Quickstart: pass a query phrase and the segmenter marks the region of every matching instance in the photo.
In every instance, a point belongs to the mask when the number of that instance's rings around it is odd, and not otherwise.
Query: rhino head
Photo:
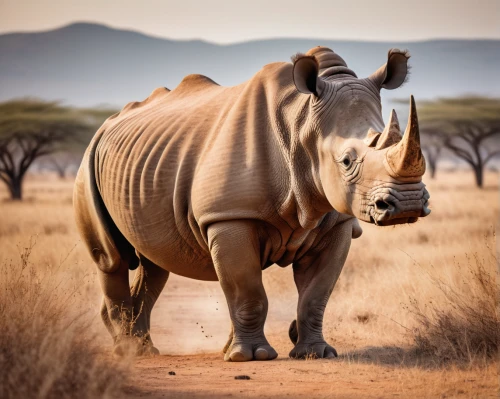
[[[306,149],[316,161],[320,189],[332,207],[340,212],[352,215],[364,221],[382,226],[416,222],[418,218],[427,216],[431,211],[427,208],[429,195],[422,180],[425,169],[425,160],[421,150],[416,108],[413,96],[411,97],[408,124],[402,135],[396,113],[392,111],[386,125],[382,122],[380,89],[395,89],[401,86],[407,78],[409,53],[395,49],[389,50],[387,63],[367,78],[359,79],[346,65],[343,59],[328,48],[318,47],[303,55],[297,55],[294,60],[293,77],[296,88],[302,93],[311,96],[311,122],[317,140],[302,140]]]

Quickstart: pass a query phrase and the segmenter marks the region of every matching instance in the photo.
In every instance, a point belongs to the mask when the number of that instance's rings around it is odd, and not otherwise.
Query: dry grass
[[[500,338],[500,320],[498,312],[499,296],[499,287],[497,275],[495,272],[496,260],[492,253],[486,252],[481,254],[475,253],[467,259],[467,265],[456,264],[458,272],[464,279],[458,283],[447,281],[440,277],[435,271],[430,277],[433,283],[440,291],[440,298],[428,298],[423,302],[421,298],[412,298],[410,302],[410,311],[415,317],[417,324],[412,330],[412,335],[418,352],[432,356],[442,363],[457,362],[467,364],[483,363],[487,360],[498,359]]]
[[[95,344],[90,328],[89,309],[86,304],[84,289],[89,282],[89,275],[79,276],[77,280],[69,274],[64,272],[64,258],[57,266],[44,268],[30,262],[30,258],[36,248],[36,237],[32,237],[26,246],[19,248],[18,260],[0,262],[0,371],[0,397],[4,399],[12,398],[108,398],[120,396],[122,385],[125,379],[126,368],[123,362],[118,364],[102,356]]]
[[[344,270],[334,291],[325,315],[325,338],[337,347],[354,394],[358,386],[363,386],[370,371],[382,382],[377,387],[383,397],[388,390],[404,396],[418,391],[421,397],[456,396],[484,397],[484,392],[497,392],[496,367],[492,360],[498,352],[498,289],[495,232],[499,203],[497,173],[487,173],[485,190],[475,189],[470,172],[439,173],[437,181],[427,181],[431,197],[432,215],[413,225],[384,228],[363,224],[364,235],[354,241]],[[110,353],[111,341],[99,318],[100,291],[91,261],[79,239],[73,220],[71,201],[72,181],[60,181],[52,177],[32,179],[26,182],[26,203],[1,202],[8,195],[0,185],[0,283],[0,317],[1,369],[6,369],[5,362],[18,371],[0,374],[0,397],[10,397],[1,391],[7,386],[30,389],[29,397],[43,386],[56,387],[80,386],[77,381],[91,381],[79,397],[104,396],[115,392],[123,375],[104,354]],[[153,313],[152,322],[152,338],[162,353],[171,354],[220,351],[227,337],[228,316],[219,284],[185,279],[172,275]],[[287,336],[288,325],[295,316],[297,297],[290,268],[271,267],[263,274],[270,305],[266,335],[282,356],[292,348]],[[37,242],[20,276],[23,263],[20,259],[32,236],[37,236]],[[335,374],[339,363],[317,363],[310,361],[305,367],[319,367],[323,372]],[[6,287],[16,292],[6,296]]]

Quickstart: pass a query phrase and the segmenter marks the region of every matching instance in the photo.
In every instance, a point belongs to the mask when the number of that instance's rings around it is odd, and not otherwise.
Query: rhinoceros
[[[74,205],[79,232],[97,268],[104,296],[101,316],[114,341],[114,352],[120,354],[132,345],[137,354],[158,354],[150,335],[150,317],[152,309],[171,273],[198,280],[219,281],[227,301],[232,330],[224,351],[226,361],[272,360],[278,356],[263,332],[269,303],[262,282],[262,271],[274,264],[284,267],[292,264],[294,280],[299,294],[296,320],[291,323],[289,334],[294,346],[290,353],[293,358],[328,358],[337,356],[336,350],[324,340],[322,329],[324,310],[347,257],[351,240],[363,234],[358,220],[382,226],[410,223],[429,214],[428,203],[429,195],[422,181],[426,163],[421,151],[415,102],[411,97],[408,126],[402,136],[396,114],[393,110],[387,124],[382,123],[380,89],[394,90],[406,81],[409,53],[391,48],[386,63],[367,78],[359,79],[338,54],[326,47],[316,47],[285,62],[267,64],[248,81],[233,87],[223,87],[205,76],[195,74],[185,77],[175,89],[157,88],[145,101],[129,103],[118,113],[107,119],[95,135],[86,151],[75,182]],[[134,281],[129,287],[129,269],[137,269]]]

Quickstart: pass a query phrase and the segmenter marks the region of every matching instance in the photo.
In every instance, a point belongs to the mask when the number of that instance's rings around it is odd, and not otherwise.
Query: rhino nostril
[[[390,201],[377,200],[375,204],[376,208],[379,210],[386,210],[390,208],[394,208],[394,204]]]

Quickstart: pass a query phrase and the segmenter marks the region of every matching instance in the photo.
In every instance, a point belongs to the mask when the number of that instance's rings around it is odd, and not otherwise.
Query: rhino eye
[[[349,168],[350,167],[352,162],[349,156],[345,156],[342,160],[343,161],[341,161],[343,165],[347,168]]]

